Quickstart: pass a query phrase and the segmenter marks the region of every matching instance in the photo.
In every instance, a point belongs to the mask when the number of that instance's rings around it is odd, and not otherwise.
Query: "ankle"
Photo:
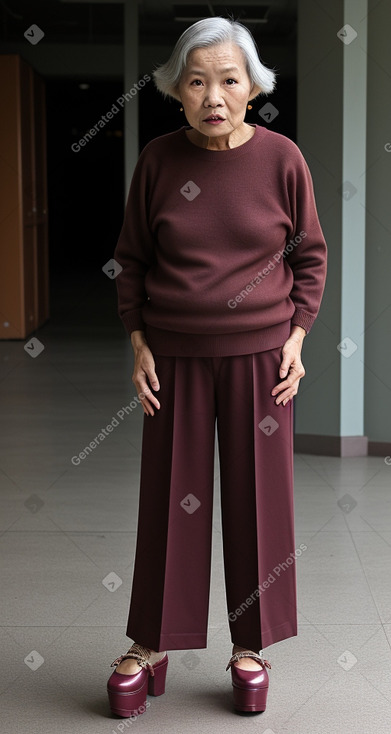
[[[141,643],[138,643],[134,642],[132,646],[133,648],[133,645],[137,645],[143,652],[144,650],[147,655],[153,655],[158,654],[158,652],[145,646]]]
[[[148,648],[143,648],[149,653],[149,657],[155,659],[163,657],[166,653],[166,651],[156,651],[152,649]]]
[[[254,650],[253,651],[251,647],[242,647],[238,645],[234,644],[233,643],[232,654],[233,654],[245,651],[249,651],[254,652],[262,657],[263,655],[263,650],[261,649],[260,651]]]
[[[138,652],[147,656],[154,655],[152,656],[160,655],[162,651],[156,651],[153,649],[149,648],[141,643],[141,642],[134,641],[132,644],[130,650],[131,648],[132,652],[134,647]]]

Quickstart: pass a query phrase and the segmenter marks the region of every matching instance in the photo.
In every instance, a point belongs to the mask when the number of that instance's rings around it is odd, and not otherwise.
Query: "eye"
[[[226,80],[226,83],[230,86],[234,86],[232,85],[237,83],[235,79],[231,78],[230,78]],[[228,84],[228,82],[233,82],[233,84]]]
[[[203,83],[202,82],[200,79],[196,79],[191,82],[191,86],[192,85],[200,86],[198,85]]]

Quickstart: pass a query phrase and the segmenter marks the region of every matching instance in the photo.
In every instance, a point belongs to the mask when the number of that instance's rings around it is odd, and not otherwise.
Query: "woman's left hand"
[[[305,370],[301,360],[301,352],[303,339],[305,334],[305,330],[298,326],[294,326],[289,337],[282,348],[282,359],[279,371],[280,378],[285,378],[273,388],[271,392],[272,396],[279,395],[275,400],[276,405],[281,403],[285,406],[292,397],[297,394],[299,385],[300,379],[305,376]]]

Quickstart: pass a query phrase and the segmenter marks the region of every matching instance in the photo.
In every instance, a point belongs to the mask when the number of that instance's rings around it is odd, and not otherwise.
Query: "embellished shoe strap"
[[[261,664],[262,667],[271,669],[271,664],[265,659],[264,659],[259,655],[251,651],[248,650],[233,654],[229,661],[227,666],[226,671],[236,662],[238,662],[241,658],[245,657],[252,658]]]
[[[150,652],[148,649],[136,643],[134,643],[127,653],[118,657],[112,662],[110,667],[116,666],[120,664],[123,660],[128,659],[136,659],[139,666],[147,669],[152,677],[154,676],[154,671],[153,666],[149,663]]]

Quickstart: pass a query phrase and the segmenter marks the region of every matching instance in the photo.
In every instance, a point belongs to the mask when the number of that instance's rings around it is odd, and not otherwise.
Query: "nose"
[[[214,86],[206,87],[204,99],[204,107],[210,107],[214,108],[222,105],[223,101],[218,86]]]

